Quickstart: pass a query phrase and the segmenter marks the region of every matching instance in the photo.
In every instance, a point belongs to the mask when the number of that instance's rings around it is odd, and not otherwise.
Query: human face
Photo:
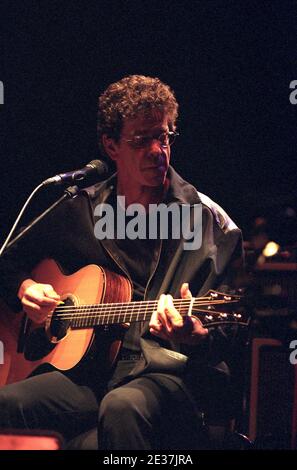
[[[135,188],[140,186],[153,187],[158,187],[164,185],[169,165],[170,157],[170,146],[164,147],[158,140],[158,136],[163,132],[169,131],[168,116],[160,113],[154,113],[149,116],[139,116],[133,119],[125,119],[123,125],[121,135],[119,142],[114,143],[114,151],[112,157],[116,162],[118,174],[118,180],[121,185],[134,185]],[[156,138],[151,139],[148,145],[139,148],[131,142],[127,142],[135,136],[151,136]]]

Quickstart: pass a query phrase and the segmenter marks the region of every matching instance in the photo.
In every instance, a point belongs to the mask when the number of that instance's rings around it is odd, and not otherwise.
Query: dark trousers
[[[157,375],[137,378],[128,383],[110,391],[101,399],[91,387],[81,385],[57,371],[52,371],[3,387],[0,391],[0,429],[33,429],[50,430],[58,432],[65,438],[66,448],[73,449],[135,450],[140,449],[194,449],[203,447],[203,435],[200,422],[191,402],[180,386],[173,381]]]

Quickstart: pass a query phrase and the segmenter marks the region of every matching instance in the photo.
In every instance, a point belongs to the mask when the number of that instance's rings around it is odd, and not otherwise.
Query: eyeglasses
[[[135,148],[143,148],[149,146],[153,140],[158,140],[160,143],[161,147],[166,148],[174,143],[175,139],[179,134],[178,132],[172,131],[165,131],[167,132],[162,132],[159,136],[155,136],[137,135],[133,136],[133,138],[129,139],[125,139],[124,138],[125,142],[129,143]]]

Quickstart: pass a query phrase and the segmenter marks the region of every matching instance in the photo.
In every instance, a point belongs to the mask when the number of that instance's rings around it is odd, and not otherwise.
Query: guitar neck
[[[157,309],[158,303],[157,299],[150,301],[139,301],[120,303],[101,304],[73,306],[60,306],[56,309],[59,319],[67,320],[72,328],[91,328],[97,326],[110,325],[145,321],[150,319],[152,314]],[[173,299],[173,304],[182,316],[186,316],[192,313],[203,321],[203,317],[208,316],[210,320],[215,314],[216,320],[220,314],[220,320],[227,320],[230,315],[234,316],[235,315],[221,312],[214,312],[210,309],[215,305],[226,304],[227,300],[214,299],[210,297],[183,299]],[[228,303],[237,302],[237,300],[229,300]]]
[[[109,304],[103,304],[92,306],[81,306],[77,308],[80,310],[75,312],[71,322],[72,327],[91,327],[103,325],[107,325],[127,323],[138,322],[149,320],[154,310],[157,310],[158,301],[154,300],[155,301],[138,301],[125,303]],[[189,309],[189,301],[187,307],[176,301],[174,301],[174,305],[182,315],[186,315]]]

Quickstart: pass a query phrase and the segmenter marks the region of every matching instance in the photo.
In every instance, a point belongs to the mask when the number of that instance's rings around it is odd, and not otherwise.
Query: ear
[[[110,158],[115,161],[117,160],[118,151],[117,150],[117,143],[110,137],[105,134],[103,134],[102,137],[102,144],[104,148],[105,151]]]

